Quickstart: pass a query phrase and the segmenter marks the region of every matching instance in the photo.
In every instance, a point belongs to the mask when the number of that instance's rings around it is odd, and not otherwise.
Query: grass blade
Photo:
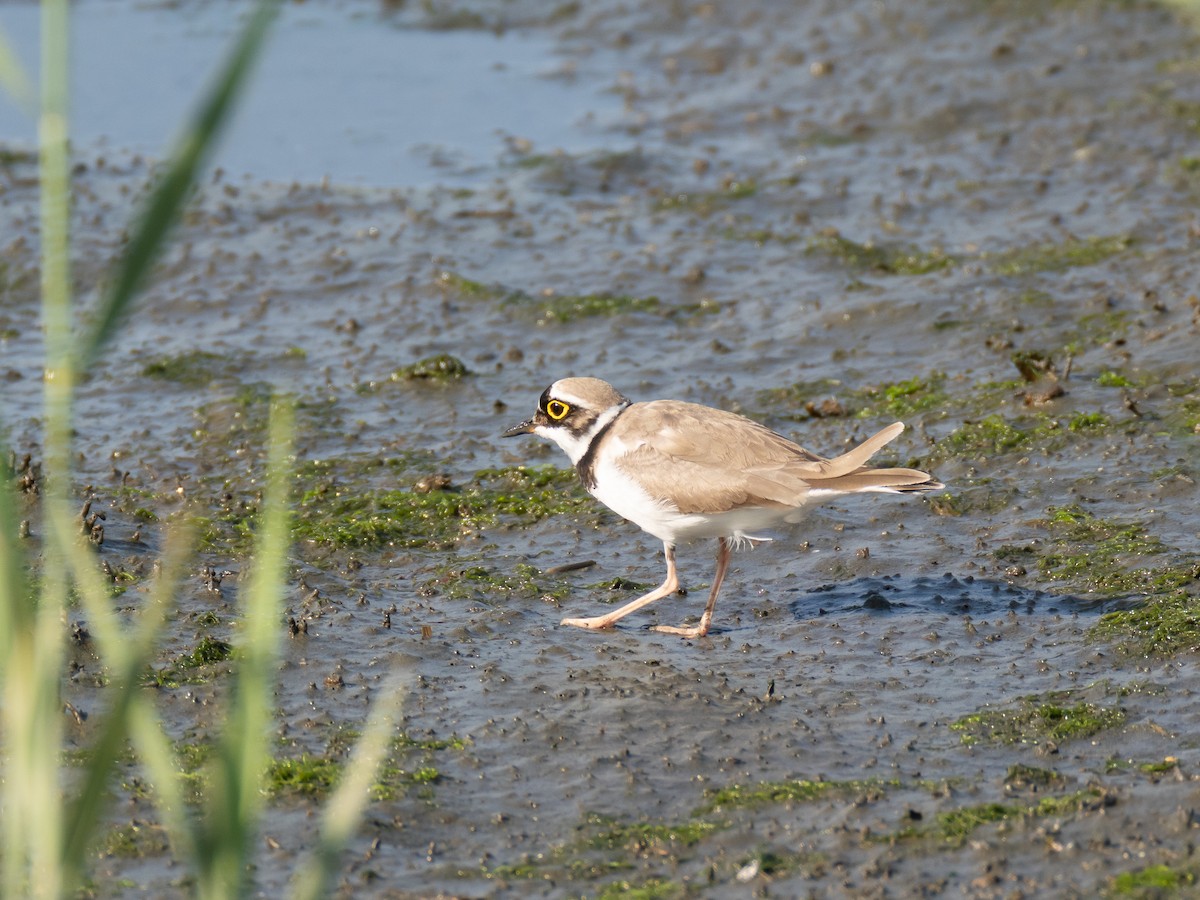
[[[249,854],[263,800],[262,781],[269,763],[269,730],[273,715],[274,681],[283,629],[282,614],[290,531],[288,492],[294,413],[290,402],[278,401],[272,406],[266,483],[258,536],[255,543],[253,571],[242,602],[245,610],[237,671],[237,689],[217,754],[208,820],[201,837],[199,895],[213,900],[242,894]]]
[[[0,649],[0,683],[8,675],[9,645],[17,629],[29,613],[26,607],[31,594],[27,576],[27,561],[20,537],[20,517],[17,510],[12,482],[13,473],[7,468],[8,449],[0,442]]]
[[[218,136],[229,117],[280,5],[279,0],[260,0],[214,83],[185,129],[159,182],[151,196],[113,278],[101,300],[92,331],[84,339],[80,349],[81,367],[86,368],[97,358],[113,335],[165,245],[171,228],[179,218],[197,176],[211,154]]]
[[[228,117],[282,2],[260,0],[216,80],[187,127],[139,221],[87,334],[78,339],[73,305],[70,245],[71,167],[69,136],[69,0],[42,0],[39,152],[42,324],[45,335],[41,571],[36,588],[31,583],[31,558],[21,543],[17,507],[7,466],[0,468],[0,736],[0,807],[3,811],[0,896],[58,898],[73,892],[83,876],[89,842],[103,810],[108,780],[127,737],[132,736],[158,781],[163,815],[176,843],[202,871],[221,871],[196,856],[201,844],[188,826],[168,738],[138,680],[155,647],[185,553],[169,554],[164,572],[131,640],[123,636],[90,550],[80,540],[77,518],[70,512],[73,410],[77,378],[111,339],[155,261]],[[290,411],[275,416],[270,486],[253,597],[262,597],[247,612],[246,678],[240,683],[223,748],[229,766],[229,815],[209,822],[219,847],[233,847],[231,877],[218,882],[214,897],[240,894],[265,754],[278,633],[267,635],[265,623],[277,617],[287,548],[286,469],[282,464],[290,445]],[[79,590],[104,661],[113,675],[113,690],[68,817],[65,813],[59,757],[64,729],[60,685],[65,657],[66,615],[72,578]],[[29,86],[13,52],[0,34],[0,85],[21,99]]]
[[[66,821],[67,832],[62,849],[64,881],[68,890],[78,887],[84,874],[82,868],[91,839],[103,810],[107,787],[116,761],[130,733],[131,710],[141,690],[141,677],[152,659],[169,610],[173,607],[173,594],[182,577],[195,531],[182,524],[172,530],[162,562],[161,570],[132,638],[124,635],[102,578],[93,561],[93,555],[76,537],[77,552],[70,555],[72,570],[100,654],[111,672],[109,705],[105,712],[99,736],[91,746],[82,784],[78,789]]]
[[[26,577],[27,558],[19,538],[19,517],[7,461],[7,451],[0,444],[0,537],[0,683],[3,687],[4,707],[2,711],[4,752],[3,757],[2,803],[5,810],[16,810],[19,804],[18,771],[16,767],[18,731],[14,730],[23,723],[15,709],[10,708],[8,694],[18,689],[19,679],[16,674],[24,671],[25,662],[22,636],[28,634],[32,627],[33,609],[31,588]],[[25,879],[26,827],[20,816],[9,813],[3,817],[3,896],[13,896]]]
[[[188,816],[178,761],[169,737],[156,712],[150,695],[138,693],[129,710],[129,733],[155,794],[155,806],[161,817],[176,857],[187,862],[194,867],[198,865],[199,833]]]
[[[312,857],[301,869],[294,880],[291,895],[296,900],[316,900],[327,895],[329,883],[338,867],[340,854],[358,826],[370,796],[370,789],[380,766],[387,757],[405,694],[400,677],[392,676],[385,685],[382,694],[374,703],[371,714],[355,748],[352,759],[333,794],[326,803],[317,847]]]
[[[6,779],[13,787],[7,812],[20,823],[21,834],[7,833],[12,843],[5,847],[7,877],[21,880],[4,886],[41,897],[59,897],[64,891],[59,861],[64,829],[58,749],[62,746],[64,722],[59,686],[65,653],[64,619],[69,591],[65,560],[70,549],[56,539],[56,523],[67,523],[71,459],[71,423],[75,374],[72,349],[72,294],[70,254],[69,45],[69,0],[44,0],[41,7],[41,101],[39,121],[39,197],[42,312],[45,346],[42,516],[46,538],[42,546],[43,564],[37,600],[30,596],[16,602],[34,607],[15,627],[4,700],[5,732],[9,737]],[[14,857],[16,868],[10,868],[9,853]]]

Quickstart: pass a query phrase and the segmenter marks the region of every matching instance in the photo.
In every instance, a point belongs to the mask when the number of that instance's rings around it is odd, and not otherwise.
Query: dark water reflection
[[[1130,605],[1126,601],[1088,599],[1025,588],[1008,582],[955,575],[948,572],[940,576],[889,575],[857,578],[846,582],[826,584],[811,589],[793,588],[788,591],[801,594],[789,604],[794,616],[802,619],[848,612],[866,611],[882,615],[890,613],[930,613],[987,616],[1010,612],[1021,614],[1100,614]]]

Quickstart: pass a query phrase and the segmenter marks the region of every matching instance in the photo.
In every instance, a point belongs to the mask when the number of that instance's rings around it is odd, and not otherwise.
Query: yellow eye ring
[[[568,404],[558,400],[551,400],[547,402],[545,411],[550,418],[554,421],[561,421],[567,416],[570,411]]]

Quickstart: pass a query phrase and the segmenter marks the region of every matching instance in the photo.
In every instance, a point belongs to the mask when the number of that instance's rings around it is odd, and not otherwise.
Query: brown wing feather
[[[672,499],[682,512],[722,511],[743,506],[790,507],[800,505],[811,488],[851,492],[892,487],[903,491],[932,480],[926,474],[910,469],[866,469],[861,464],[904,429],[901,423],[892,424],[847,453],[831,459],[818,456],[760,424],[733,413],[679,401],[665,400],[631,405],[620,417],[621,439],[631,444],[630,435],[641,434],[643,441],[617,463],[629,473],[639,475],[658,488],[653,492]]]
[[[632,476],[643,480],[652,495],[670,501],[683,513],[718,512],[745,506],[789,508],[796,505],[796,492],[782,489],[778,484],[748,474],[666,456],[647,444],[620,457],[616,464]]]

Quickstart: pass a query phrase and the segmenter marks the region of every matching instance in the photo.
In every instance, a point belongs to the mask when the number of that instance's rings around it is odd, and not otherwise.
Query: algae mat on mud
[[[1194,125],[1183,103],[1196,84],[1196,43],[1170,12],[1147,6],[926,3],[666,7],[662,5],[462,6],[459,27],[528,28],[554,42],[564,77],[591,78],[623,99],[609,152],[573,155],[511,139],[493,165],[424,189],[262,184],[225,174],[198,194],[180,240],[114,355],[80,391],[78,499],[99,510],[115,605],[136,620],[160,547],[162,522],[183,508],[198,516],[204,545],[148,681],[186,764],[200,769],[239,643],[245,556],[261,494],[267,394],[280,387],[297,396],[296,543],[292,552],[269,808],[257,884],[275,892],[314,833],[309,814],[343,770],[347,749],[394,663],[410,672],[411,695],[363,830],[344,859],[341,892],[356,896],[723,896],[738,892],[790,895],[1142,896],[1190,889],[1200,753],[1197,546],[1197,339]],[[551,448],[510,448],[497,436],[550,382],[569,373],[603,376],[634,398],[676,397],[747,412],[825,455],[901,417],[894,462],[931,469],[949,490],[925,503],[883,497],[819,511],[796,533],[734,558],[717,633],[691,644],[629,627],[598,635],[559,630],[561,617],[626,600],[661,574],[658,547],[587,498]],[[13,153],[0,162],[4,234],[0,313],[4,407],[35,538],[40,377],[31,161]],[[181,892],[132,756],[93,876],[97,896]],[[77,170],[78,277],[87,283],[119,248],[110,231],[150,173],[116,151]],[[712,550],[680,548],[688,591],[641,621],[674,623],[699,612]],[[81,712],[104,708],[104,674],[81,642],[64,695]],[[448,9],[408,5],[376,13],[378,28],[447,26]],[[89,718],[68,725],[85,741]]]

